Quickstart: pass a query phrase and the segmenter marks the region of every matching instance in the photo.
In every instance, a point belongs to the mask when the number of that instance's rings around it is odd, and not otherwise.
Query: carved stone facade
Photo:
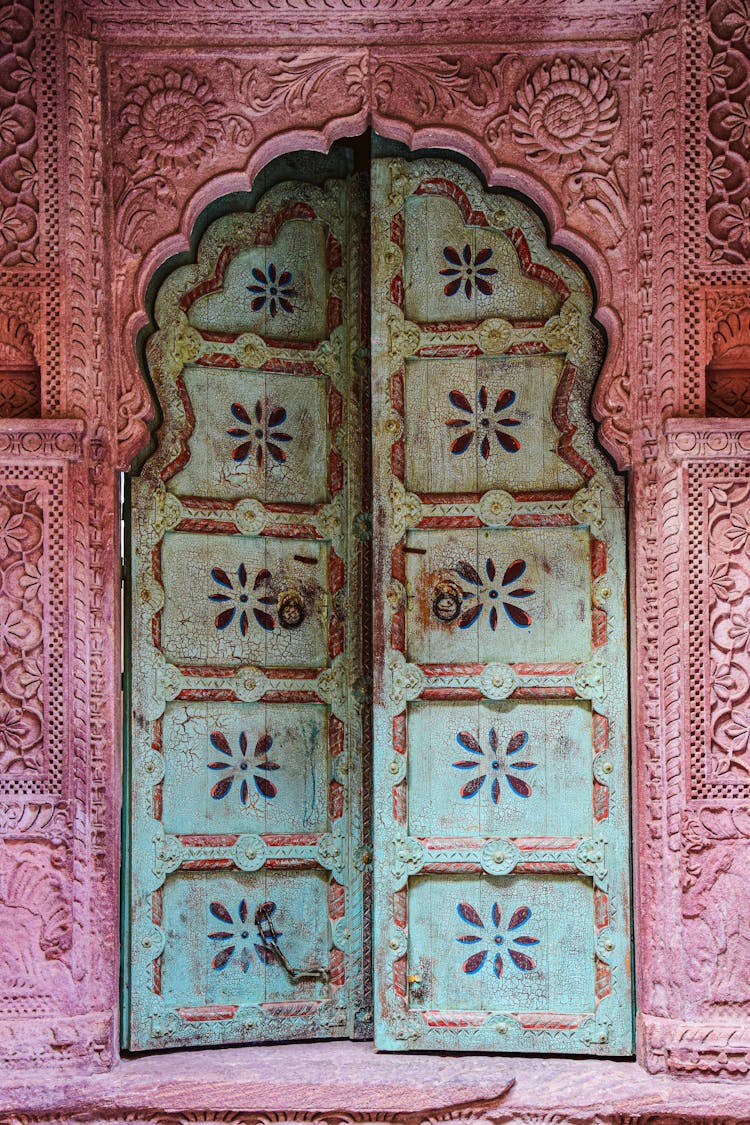
[[[139,1087],[117,1047],[120,763],[120,588],[118,475],[146,445],[153,406],[137,360],[137,336],[148,324],[147,289],[157,267],[188,250],[195,221],[210,201],[247,188],[272,157],[375,130],[414,147],[449,149],[474,160],[488,181],[526,194],[549,221],[552,243],[576,254],[592,278],[609,350],[592,402],[602,444],[630,479],[633,767],[638,1061],[627,1065],[640,1094],[612,1094],[593,1060],[538,1072],[537,1091],[501,1105],[452,1092],[452,1113],[408,1101],[389,1112],[316,1113],[291,1091],[287,1105],[252,1114],[260,1122],[409,1120],[647,1122],[748,1120],[750,1106],[731,1079],[750,1075],[749,783],[750,703],[750,406],[750,193],[750,4],[745,0],[566,0],[145,0],[7,0],[0,13],[0,970],[0,1121],[239,1121],[238,1078],[219,1093],[173,1084],[170,1098]],[[165,1060],[152,1080],[165,1090],[181,1062]],[[569,1101],[573,1077],[593,1092],[588,1106]]]

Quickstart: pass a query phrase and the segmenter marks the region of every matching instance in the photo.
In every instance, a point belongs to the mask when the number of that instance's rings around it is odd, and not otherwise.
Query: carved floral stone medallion
[[[518,91],[516,103],[511,112],[513,134],[517,142],[527,150],[530,158],[545,163],[578,156],[583,152],[599,156],[606,152],[618,126],[618,100],[601,70],[595,67],[587,68],[577,60],[556,58],[553,62],[543,64],[533,71]]]

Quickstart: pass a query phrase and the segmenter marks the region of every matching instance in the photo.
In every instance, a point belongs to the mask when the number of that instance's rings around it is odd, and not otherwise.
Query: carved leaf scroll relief
[[[0,788],[10,793],[35,777],[41,778],[48,772],[45,751],[45,681],[46,677],[44,605],[48,597],[48,579],[45,563],[44,538],[46,525],[44,489],[19,482],[7,482],[0,491],[0,568],[2,572],[2,590],[0,594],[0,654],[3,664],[2,686],[0,690]]]
[[[35,41],[33,2],[22,0],[5,7],[0,26],[0,266],[34,265],[37,259],[38,239],[37,105],[34,48]]]
[[[708,5],[710,58],[707,73],[708,151],[705,170],[706,182],[707,242],[708,259],[713,262],[745,265],[750,255],[750,192],[748,188],[748,159],[750,155],[750,98],[747,92],[747,81],[750,74],[750,11],[744,0],[714,0]]]

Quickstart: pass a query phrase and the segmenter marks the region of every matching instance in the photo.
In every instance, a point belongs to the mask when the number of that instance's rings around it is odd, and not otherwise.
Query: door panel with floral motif
[[[624,492],[622,483],[595,444],[588,403],[604,347],[591,318],[593,299],[585,274],[570,260],[549,250],[540,219],[516,198],[484,190],[474,175],[448,162],[378,160],[372,178],[373,284],[373,401],[375,626],[375,857],[376,1041],[381,1048],[629,1054],[631,1039]]]
[[[363,970],[362,747],[361,695],[351,689],[361,678],[361,628],[349,606],[358,600],[363,560],[352,529],[361,508],[361,417],[354,355],[360,344],[361,280],[359,270],[361,208],[355,179],[331,179],[323,185],[279,184],[261,197],[254,210],[219,218],[205,232],[194,264],[177,269],[163,284],[155,304],[159,329],[149,342],[149,367],[164,414],[157,450],[132,483],[132,706],[130,770],[129,1001],[127,1037],[131,1049],[366,1034],[369,1017]]]

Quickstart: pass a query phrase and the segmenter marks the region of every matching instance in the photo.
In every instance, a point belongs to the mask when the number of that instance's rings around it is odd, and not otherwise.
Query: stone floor
[[[460,1107],[489,1108],[491,1118],[537,1119],[552,1112],[580,1120],[624,1114],[634,1121],[639,1115],[672,1114],[682,1121],[750,1119],[750,1081],[715,1082],[650,1075],[633,1061],[477,1055],[378,1054],[371,1043],[330,1042],[261,1047],[173,1052],[123,1059],[115,1072],[71,1080],[30,1076],[0,1090],[0,1113],[14,1112],[61,1121],[78,1114],[90,1121],[163,1113],[251,1111],[261,1113],[427,1115]]]

